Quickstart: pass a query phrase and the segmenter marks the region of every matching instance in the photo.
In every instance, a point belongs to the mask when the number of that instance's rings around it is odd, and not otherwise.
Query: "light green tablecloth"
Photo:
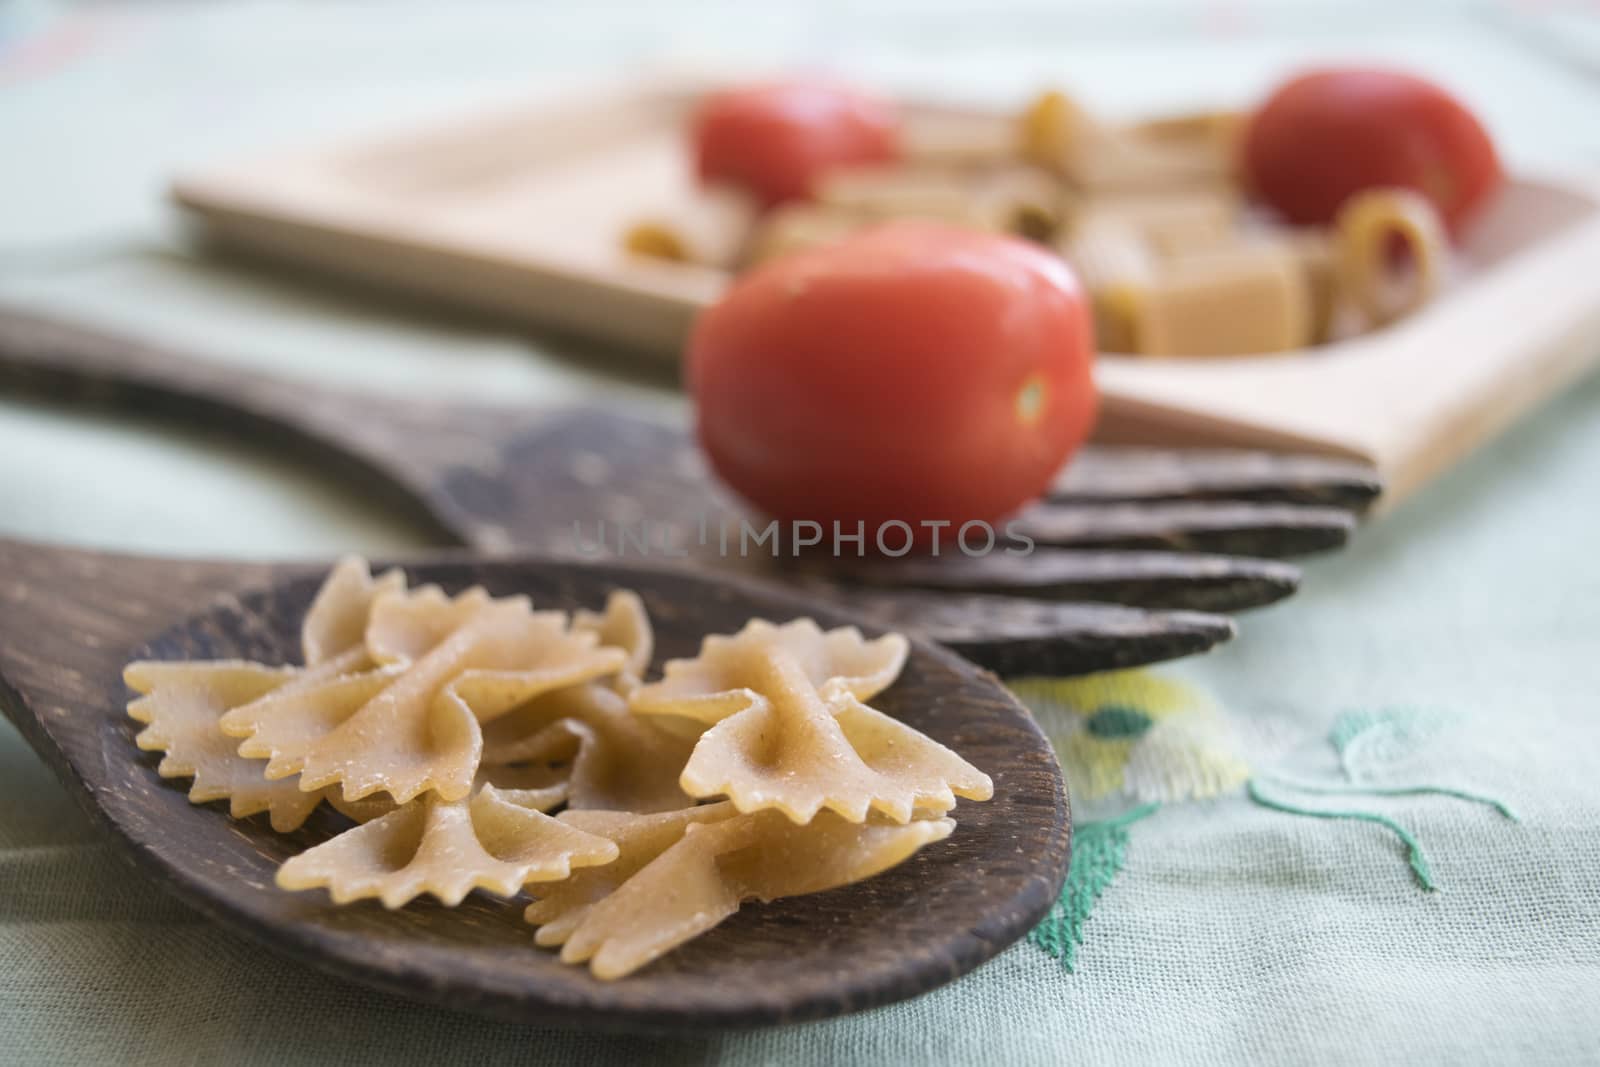
[[[1385,812],[1418,836],[1440,890],[1421,891],[1391,834],[1374,824],[1302,818],[1257,806],[1236,790],[1209,801],[1170,804],[1130,828],[1124,867],[1086,923],[1073,971],[1023,943],[973,975],[915,1001],[841,1020],[767,1032],[660,1041],[554,1033],[435,1011],[324,978],[205,923],[145,885],[95,833],[9,727],[0,727],[0,1063],[636,1063],[701,1063],[1600,1062],[1600,561],[1600,379],[1592,379],[1360,536],[1350,552],[1312,565],[1303,594],[1248,618],[1236,645],[1161,672],[1209,691],[1251,768],[1330,780],[1338,771],[1326,734],[1341,712],[1409,708],[1442,716],[1439,729],[1372,771],[1375,780],[1454,786],[1502,799],[1522,817],[1514,824],[1483,805],[1438,796],[1306,798],[1300,804]],[[525,80],[664,53],[713,52],[772,60],[820,56],[894,82],[937,82],[949,92],[1008,92],[1063,73],[1115,109],[1172,104],[1197,86],[1221,99],[1245,96],[1280,69],[1318,51],[1410,61],[1457,85],[1487,111],[1514,160],[1600,161],[1595,86],[1582,79],[1600,33],[1551,33],[1568,23],[1383,5],[1208,5],[964,13],[942,4],[745,10],[700,3],[659,11],[558,14],[556,8],[249,5],[226,10],[130,8],[57,18],[34,5],[0,11],[0,296],[153,332],[279,371],[409,391],[472,391],[507,399],[625,389],[650,403],[648,386],[620,386],[609,369],[456,323],[204,265],[179,253],[154,197],[171,166],[299,133],[494,96]],[[413,547],[422,535],[301,469],[218,437],[0,402],[0,532],[157,551],[287,555]],[[152,510],[148,490],[177,478],[187,499]]]

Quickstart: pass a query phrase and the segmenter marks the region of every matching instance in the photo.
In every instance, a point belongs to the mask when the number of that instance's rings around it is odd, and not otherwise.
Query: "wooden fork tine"
[[[1041,547],[1026,555],[992,554],[974,557],[946,553],[938,558],[868,559],[847,558],[788,564],[810,578],[826,577],[857,585],[927,590],[944,594],[992,594],[1059,601],[1113,602],[1137,607],[1229,612],[1269,604],[1290,595],[1299,586],[1300,570],[1285,562],[1242,557],[1156,552],[1103,552]]]
[[[1217,500],[1092,504],[1042,503],[1026,510],[1010,527],[1043,545],[1077,548],[1112,548],[1202,552],[1281,558],[1328,551],[1345,545],[1357,524],[1353,514],[1339,507]]]
[[[1218,615],[1185,611],[1151,611],[1109,604],[1063,603],[1002,596],[945,594],[910,590],[888,591],[816,581],[806,589],[870,621],[937,641],[1002,676],[1028,674],[1071,675],[1143,665],[1201,652],[1232,638],[1237,630],[1232,620]]]
[[[1061,473],[1048,495],[1051,501],[1077,503],[1227,499],[1329,506],[1364,514],[1381,491],[1381,482],[1374,467],[1358,461],[1325,456],[1229,450],[1169,450],[1100,446],[1087,449]]]

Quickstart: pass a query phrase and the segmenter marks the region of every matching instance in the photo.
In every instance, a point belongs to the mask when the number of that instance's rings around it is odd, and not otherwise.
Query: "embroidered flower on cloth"
[[[1242,786],[1250,770],[1239,754],[1220,708],[1208,694],[1192,686],[1139,669],[1063,679],[1031,678],[1008,683],[1017,696],[1031,708],[1062,761],[1077,800],[1092,801],[1119,795],[1138,803],[1167,803],[1216,796]]]
[[[1060,897],[1029,939],[1072,972],[1078,945],[1095,904],[1121,871],[1130,844],[1129,828],[1166,804],[1218,796],[1246,784],[1251,771],[1238,752],[1221,708],[1207,693],[1193,686],[1143,670],[1125,670],[1066,679],[1032,678],[1008,682],[1015,694],[1031,708],[1061,760],[1080,812],[1091,805],[1112,810],[1106,817],[1075,822],[1072,863]]]
[[[1304,803],[1299,798],[1444,796],[1485,806],[1512,823],[1519,820],[1501,800],[1454,786],[1389,780],[1385,770],[1423,746],[1454,719],[1441,712],[1404,708],[1347,711],[1335,720],[1326,738],[1338,756],[1342,778],[1328,780],[1300,778],[1269,770],[1252,771],[1237,751],[1223,709],[1201,689],[1139,669],[1067,679],[1025,679],[1007,683],[1032,710],[1058,753],[1073,791],[1076,815],[1092,805],[1098,817],[1075,821],[1071,866],[1059,898],[1028,940],[1072,971],[1092,909],[1122,871],[1131,844],[1131,826],[1153,815],[1165,804],[1217,796],[1243,786],[1250,803],[1290,816],[1363,822],[1384,828],[1395,837],[1420,889],[1431,891],[1437,886],[1420,841],[1405,825],[1386,815],[1356,807]]]

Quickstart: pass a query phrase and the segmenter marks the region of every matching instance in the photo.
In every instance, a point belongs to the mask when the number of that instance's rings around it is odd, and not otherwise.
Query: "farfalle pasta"
[[[218,720],[229,706],[250,702],[283,685],[293,674],[293,670],[242,662],[212,663],[142,663],[131,665],[124,675],[128,685],[144,695],[128,704],[129,716],[146,726],[136,737],[138,748],[165,753],[157,771],[164,778],[192,778],[189,797],[194,804],[227,799],[232,817],[241,818],[266,810],[274,830],[288,833],[303,824],[322,799],[322,792],[302,792],[294,780],[267,780],[259,763],[239,756],[236,744],[219,731]]]
[[[325,800],[349,827],[283,863],[276,880],[284,890],[324,890],[336,906],[370,899],[396,909],[425,894],[453,907],[475,890],[510,899],[527,892],[532,939],[602,979],[621,978],[724,920],[746,902],[817,892],[870,877],[953,832],[955,798],[987,799],[990,779],[949,749],[866,703],[896,680],[909,647],[897,634],[868,640],[851,627],[828,631],[805,619],[779,625],[756,619],[735,635],[705,637],[698,657],[668,663],[661,679],[645,682],[655,642],[643,601],[631,591],[615,590],[600,610],[540,611],[524,596],[495,597],[478,587],[450,596],[434,585],[410,589],[399,570],[374,577],[365,562],[349,558],[331,570],[303,619],[299,667],[245,662],[135,662],[125,669],[139,748],[161,752],[160,776],[190,779],[190,801],[227,800],[234,818],[265,812],[274,831],[298,830]]]
[[[353,801],[383,790],[401,804],[431,789],[450,801],[468,796],[483,748],[480,724],[548,690],[617,672],[627,661],[623,650],[599,647],[594,632],[573,632],[562,612],[534,612],[526,598],[492,599],[476,588],[448,600],[434,587],[413,592],[384,594],[374,601],[368,622],[367,652],[382,666],[365,674],[334,679],[325,686],[282,692],[229,712],[221,721],[223,731],[242,740],[241,755],[268,759],[267,777],[300,776],[302,790],[339,785],[345,798]]]
[[[695,742],[667,731],[648,718],[630,713],[625,699],[610,688],[593,683],[557,690],[539,697],[485,727],[484,766],[492,768],[530,761],[570,763],[569,803],[572,808],[654,812],[682,808],[694,802],[679,785],[679,778]]]
[[[566,879],[574,868],[606,863],[617,857],[617,845],[507,798],[492,786],[486,786],[468,799],[448,801],[433,793],[343,833],[283,863],[276,881],[285,889],[326,888],[336,904],[375,897],[392,910],[427,892],[448,906],[459,904],[472,889],[481,888],[502,896],[514,896],[526,883]]]
[[[850,627],[824,633],[808,619],[780,627],[757,620],[733,637],[708,637],[698,658],[668,664],[665,679],[634,691],[629,706],[643,714],[671,714],[714,723],[700,736],[679,780],[685,792],[697,798],[725,795],[744,813],[773,808],[804,825],[824,807],[858,824],[874,809],[903,824],[917,811],[942,812],[954,807],[956,795],[982,801],[993,795],[991,779],[944,746],[861,702],[885,688],[898,673],[907,651],[904,639],[892,634],[869,642]]]
[[[576,916],[559,895],[531,906],[525,916],[555,925],[558,932],[542,943],[561,943],[563,962],[589,963],[592,973],[603,980],[622,977],[724,921],[747,900],[765,901],[823,891],[862,880],[898,864],[926,844],[946,837],[955,829],[953,820],[938,818],[901,824],[873,821],[861,826],[825,811],[801,826],[772,811],[687,821],[676,840],[610,892],[592,902],[580,904]],[[568,813],[562,821],[577,819],[585,813]]]

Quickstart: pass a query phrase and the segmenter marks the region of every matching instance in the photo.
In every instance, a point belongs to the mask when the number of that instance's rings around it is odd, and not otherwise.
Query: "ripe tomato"
[[[1089,434],[1098,402],[1090,374],[1093,352],[1091,311],[1075,275],[1060,258],[1019,239],[923,222],[891,222],[839,243],[775,260],[741,278],[697,323],[688,350],[688,378],[697,407],[698,437],[716,471],[738,493],[774,518],[840,524],[847,533],[864,521],[870,547],[878,527],[899,519],[925,546],[933,529],[923,523],[949,522],[945,546],[964,522],[997,520],[1043,492],[1062,463]],[[903,531],[889,539],[897,547],[909,540]]]
[[[841,165],[889,162],[897,157],[897,117],[891,104],[843,87],[815,81],[764,84],[713,94],[701,106],[692,125],[697,172],[702,181],[725,181],[747,189],[767,206],[809,197],[814,179],[826,169]]]
[[[1419,191],[1435,204],[1453,236],[1483,209],[1502,182],[1502,171],[1493,143],[1475,116],[1443,89],[1420,78],[1396,72],[1356,69],[1334,69],[1306,73],[1280,86],[1254,114],[1243,141],[1243,169],[1256,194],[1293,224],[1327,224],[1348,197],[1363,189],[1378,186],[1401,186]]]

